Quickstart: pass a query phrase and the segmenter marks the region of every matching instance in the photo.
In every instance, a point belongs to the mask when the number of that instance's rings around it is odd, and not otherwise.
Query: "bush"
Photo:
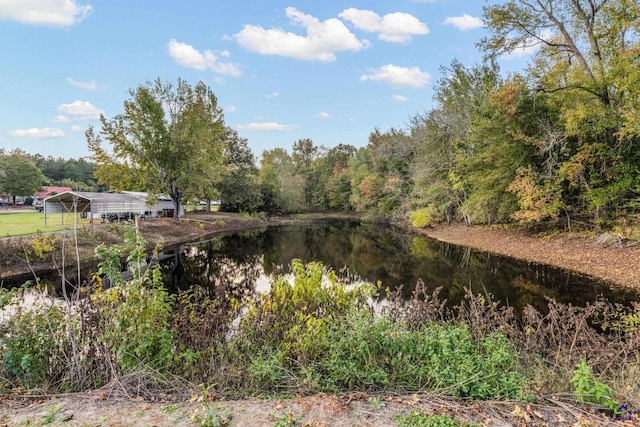
[[[435,220],[439,219],[437,213],[433,207],[425,207],[414,211],[410,213],[411,222],[414,227],[420,228],[424,228],[430,226]]]
[[[524,386],[524,378],[517,370],[515,354],[504,337],[498,334],[492,334],[479,343],[474,342],[468,328],[444,324],[428,324],[416,330],[409,330],[383,317],[350,316],[330,325],[326,340],[329,344],[325,351],[327,356],[323,361],[323,368],[326,372],[327,385],[333,390],[352,389],[370,389],[433,390],[444,389],[451,395],[481,399],[516,398],[521,396]]]
[[[99,284],[90,299],[94,309],[100,318],[100,333],[95,339],[104,344],[110,351],[120,369],[124,372],[142,366],[164,371],[170,367],[173,357],[173,347],[176,340],[176,334],[169,324],[169,319],[175,299],[163,286],[161,272],[158,263],[149,268],[146,262],[145,241],[133,227],[127,226],[124,231],[125,235],[125,246],[112,245],[109,249],[101,245],[96,248],[96,254],[101,260],[97,272],[103,276],[97,276]],[[127,265],[132,280],[125,281],[124,276],[120,271],[120,255],[128,252]],[[106,279],[115,286],[105,289],[101,285]]]
[[[4,371],[11,382],[24,388],[46,388],[53,383],[61,383],[66,373],[67,362],[64,345],[66,325],[64,321],[64,312],[60,305],[37,302],[30,307],[24,305],[22,293],[13,292],[5,295],[4,305],[8,305],[12,312],[8,320],[0,329],[0,350],[2,367],[0,373]]]

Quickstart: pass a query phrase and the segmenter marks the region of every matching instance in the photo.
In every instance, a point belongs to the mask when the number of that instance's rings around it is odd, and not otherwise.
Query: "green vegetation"
[[[419,411],[413,411],[407,415],[397,416],[395,420],[399,427],[474,427],[479,426],[476,424],[463,423],[447,415],[429,415],[422,413]]]
[[[78,191],[96,191],[96,181],[93,176],[95,165],[82,159],[67,159],[48,157],[44,157],[38,154],[31,155],[19,149],[15,149],[7,153],[4,149],[0,149],[0,196],[8,197],[11,204],[16,203],[16,197],[23,197],[25,204],[30,204],[33,200],[33,195],[43,186],[47,185],[70,187]]]
[[[405,129],[372,130],[367,144],[360,148],[342,144],[327,149],[304,137],[293,142],[291,151],[278,147],[261,153],[259,169],[247,142],[226,125],[214,93],[201,82],[192,87],[180,79],[175,86],[156,80],[131,90],[123,113],[109,120],[103,118],[99,133],[90,128],[85,135],[95,163],[31,156],[17,149],[10,153],[0,150],[0,192],[7,196],[30,196],[38,185],[53,183],[70,185],[75,189],[97,188],[96,177],[101,185],[117,190],[137,190],[171,195],[176,207],[188,200],[221,200],[221,211],[271,214],[316,211],[359,211],[369,218],[409,222],[420,228],[441,221],[492,224],[513,224],[539,229],[613,231],[624,237],[639,239],[640,147],[638,40],[640,10],[636,0],[554,0],[538,1],[510,0],[486,4],[484,15],[488,36],[477,44],[486,56],[481,64],[443,63],[440,79],[434,84],[434,108],[415,115]],[[539,47],[527,69],[505,76],[496,65],[496,58],[532,46]],[[102,148],[102,141],[111,145],[110,149]]]
[[[50,393],[96,389],[113,381],[141,395],[166,388],[184,390],[184,384],[201,384],[203,402],[209,394],[240,396],[327,392],[403,392],[433,391],[443,395],[477,399],[535,400],[537,395],[561,394],[574,396],[577,403],[586,402],[615,410],[620,402],[638,405],[631,373],[640,372],[640,343],[634,338],[638,329],[620,320],[630,313],[601,301],[582,308],[550,302],[545,315],[528,306],[518,320],[510,307],[501,308],[482,297],[468,294],[460,307],[446,308],[435,293],[427,296],[420,285],[409,302],[394,294],[386,295],[386,308],[377,314],[370,305],[381,289],[367,284],[347,288],[319,263],[293,262],[291,277],[276,277],[268,294],[237,295],[220,289],[213,293],[197,287],[170,295],[163,285],[158,265],[147,266],[144,240],[132,227],[124,228],[124,245],[98,246],[95,252],[101,261],[93,282],[78,292],[68,293],[64,301],[45,299],[29,307],[22,304],[22,290],[0,290],[0,308],[10,308],[13,314],[0,322],[0,392],[37,388]],[[206,406],[197,415],[198,425],[224,425],[232,418],[223,409]],[[414,415],[401,422],[445,423],[455,421]],[[126,255],[129,274],[126,278],[120,273],[120,261]],[[279,414],[281,422],[296,422],[289,414]],[[383,406],[381,401],[369,400],[373,408]]]
[[[131,99],[124,102],[124,112],[111,119],[101,116],[101,129],[97,135],[91,126],[86,133],[88,144],[97,167],[95,174],[100,184],[106,184],[114,190],[140,190],[155,194],[165,194],[172,198],[174,208],[174,218],[177,219],[183,199],[198,197],[212,199],[215,195],[211,187],[222,163],[222,154],[228,132],[225,128],[223,114],[211,89],[201,82],[192,87],[182,79],[178,79],[177,84],[163,83],[159,78],[130,91]],[[108,150],[102,147],[103,140],[112,146]]]

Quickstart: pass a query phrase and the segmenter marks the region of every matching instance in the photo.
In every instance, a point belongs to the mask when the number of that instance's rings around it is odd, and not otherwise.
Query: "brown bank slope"
[[[606,239],[575,235],[560,234],[546,237],[532,236],[522,232],[510,230],[502,230],[484,226],[467,227],[459,224],[453,225],[439,225],[433,228],[419,230],[422,234],[446,242],[470,246],[480,250],[508,256],[532,262],[547,264],[570,270],[619,285],[640,290],[640,245],[625,244],[614,238]]]

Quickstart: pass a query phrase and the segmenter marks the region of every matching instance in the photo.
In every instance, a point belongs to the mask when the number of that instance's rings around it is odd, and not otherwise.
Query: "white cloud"
[[[97,84],[95,81],[85,82],[76,81],[70,77],[67,77],[67,82],[73,86],[83,89],[92,91],[96,89],[97,88]]]
[[[316,113],[315,117],[325,119],[330,118],[330,114],[326,112],[321,112],[317,114]]]
[[[514,59],[532,55],[536,53],[539,49],[542,42],[538,39],[550,41],[556,36],[551,30],[545,30],[538,35],[539,39],[531,37],[528,41],[522,43],[511,52],[503,55],[504,58],[509,59]]]
[[[78,4],[76,0],[2,0],[0,3],[0,21],[5,20],[14,20],[26,24],[59,26],[63,27],[70,26],[81,21],[89,15],[92,10],[92,6]]]
[[[229,106],[223,108],[224,112],[228,112],[230,113],[235,112],[237,111],[237,107],[233,105],[229,105]]]
[[[421,71],[418,67],[411,67],[409,68],[396,66],[391,64],[387,64],[377,69],[373,69],[371,74],[366,74],[361,76],[359,80],[364,81],[371,80],[383,82],[392,86],[399,86],[421,88],[427,85],[431,77],[429,73]]]
[[[220,62],[218,57],[211,50],[207,50],[202,53],[190,45],[176,41],[175,39],[171,39],[168,45],[169,51],[169,55],[179,64],[185,67],[202,71],[207,69],[219,74],[234,77],[240,77],[242,72],[238,65],[230,62]],[[218,54],[222,57],[228,57],[228,52],[224,51]]]
[[[445,25],[452,25],[460,30],[464,31],[483,27],[484,25],[483,21],[480,18],[468,15],[469,14],[464,14],[461,16],[447,17],[444,22]]]
[[[410,99],[406,97],[401,95],[393,95],[392,98],[394,101],[399,102],[406,102]]]
[[[57,138],[66,136],[65,135],[62,129],[47,128],[31,128],[27,129],[17,129],[10,132],[10,135],[16,137],[21,137],[44,138]]]
[[[82,127],[78,125],[72,125],[71,128],[72,131],[77,132],[81,131],[82,129]]]
[[[281,124],[274,122],[256,122],[246,125],[237,125],[238,130],[255,132],[260,131],[290,131],[294,130],[298,126]]]
[[[63,115],[57,115],[51,120],[54,122],[62,123],[66,123],[70,121],[71,120],[67,117]]]
[[[105,112],[98,108],[87,101],[75,101],[69,104],[61,104],[58,108],[59,111],[64,114],[71,117],[71,119],[87,121],[92,121],[97,120],[101,117],[99,116]]]
[[[269,94],[267,94],[266,93],[265,98],[269,99],[279,97],[280,95],[280,93],[278,92],[273,92]]]
[[[277,55],[305,60],[332,61],[336,60],[335,53],[341,51],[358,51],[368,46],[368,42],[359,40],[340,20],[333,18],[322,22],[315,17],[299,12],[295,7],[287,7],[286,14],[294,23],[299,24],[306,29],[306,35],[302,36],[291,32],[285,32],[282,28],[266,29],[259,26],[246,25],[235,37],[238,44],[248,50],[264,55]]]
[[[425,35],[429,33],[427,25],[421,22],[415,17],[407,13],[397,12],[381,16],[372,11],[349,8],[340,13],[339,17],[349,21],[357,28],[364,31],[378,33],[378,38],[385,41],[401,43],[407,43],[416,35]]]

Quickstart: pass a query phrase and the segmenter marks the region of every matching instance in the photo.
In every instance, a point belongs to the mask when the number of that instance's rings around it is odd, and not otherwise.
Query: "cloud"
[[[30,128],[28,129],[17,129],[10,132],[10,135],[16,137],[46,138],[57,138],[66,136],[65,135],[62,129],[46,128]]]
[[[169,54],[177,63],[185,67],[202,71],[209,70],[222,75],[236,77],[240,77],[242,72],[238,65],[230,62],[220,62],[218,57],[210,50],[207,50],[202,53],[190,45],[176,41],[172,38],[168,44]],[[219,56],[226,57],[228,53],[225,51]]]
[[[75,120],[90,121],[94,121],[99,119],[100,115],[104,113],[104,111],[98,108],[87,101],[75,101],[69,104],[61,104],[58,108],[59,111]]]
[[[73,86],[83,89],[92,91],[96,89],[97,88],[97,84],[95,81],[85,82],[76,81],[70,77],[67,77],[67,82]]]
[[[464,31],[483,27],[484,23],[481,19],[467,14],[463,14],[462,16],[447,17],[444,22],[445,25],[452,25],[460,30]]]
[[[77,132],[81,131],[83,128],[81,126],[77,125],[72,125],[71,128],[72,131]]]
[[[5,0],[0,2],[0,21],[5,20],[12,20],[27,24],[38,25],[49,25],[54,26],[67,27],[79,22],[86,18],[92,12],[92,6],[86,5],[79,5],[76,0]]]
[[[297,126],[291,125],[280,124],[275,122],[256,122],[246,125],[237,125],[238,130],[245,131],[255,132],[262,131],[281,131],[285,132],[287,131],[291,131],[297,128]]]
[[[407,13],[396,12],[381,16],[372,11],[349,8],[340,13],[339,17],[349,21],[357,28],[364,31],[378,33],[378,39],[386,41],[400,43],[407,43],[416,35],[425,35],[429,33],[427,25],[421,22],[415,17]]]
[[[431,77],[429,73],[421,71],[418,67],[412,67],[408,68],[387,64],[377,69],[373,69],[371,74],[365,74],[360,77],[360,81],[365,81],[369,80],[378,81],[394,86],[421,88],[427,85]]]
[[[406,97],[401,95],[393,95],[392,98],[394,101],[399,102],[406,102],[410,99]]]
[[[70,121],[71,120],[67,117],[63,115],[57,115],[51,120],[54,122],[62,123],[66,123]]]
[[[299,12],[295,7],[288,7],[285,11],[288,18],[295,23],[300,25],[306,29],[306,35],[302,36],[291,32],[285,32],[282,28],[266,29],[259,26],[245,25],[241,31],[234,36],[239,45],[250,51],[265,55],[276,55],[305,60],[320,61],[336,61],[336,52],[345,51],[357,51],[368,47],[368,42],[359,40],[339,19],[332,18],[322,22],[315,17]]]
[[[556,36],[551,30],[545,30],[539,34],[538,38],[530,37],[527,41],[523,41],[520,45],[510,52],[502,55],[505,59],[514,59],[532,55],[536,53],[539,49],[541,44],[544,43],[540,39],[550,41]]]
[[[317,114],[316,113],[315,117],[325,119],[330,118],[331,116],[329,113],[325,112],[321,112]]]
[[[223,109],[225,113],[227,112],[232,113],[237,111],[237,107],[233,105],[230,105],[223,108]]]
[[[265,98],[269,99],[278,97],[280,96],[279,92],[273,92],[269,94],[267,94],[266,93]]]

